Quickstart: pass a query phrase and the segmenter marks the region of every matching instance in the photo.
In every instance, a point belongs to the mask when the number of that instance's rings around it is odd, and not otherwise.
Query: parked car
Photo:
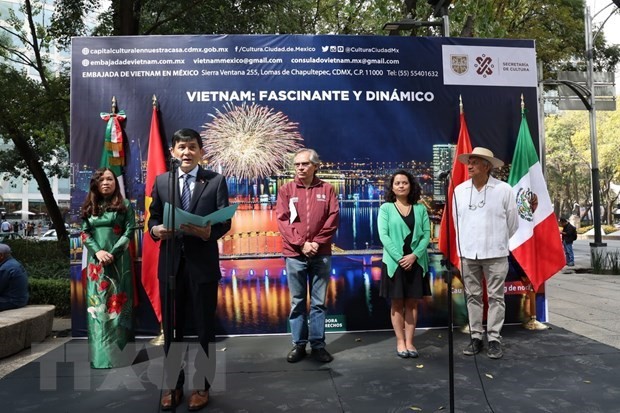
[[[3,243],[7,241],[8,240],[23,239],[25,238],[21,235],[17,233],[13,232],[8,232],[10,233],[0,233],[0,243]]]
[[[40,242],[41,241],[56,241],[58,240],[57,236],[56,231],[55,229],[51,229],[47,231],[38,238]]]
[[[58,239],[57,234],[55,229],[52,229],[48,230],[42,235],[38,238],[38,240],[43,241],[57,241]],[[81,230],[72,228],[68,230],[69,236],[71,238],[79,238],[81,233]]]

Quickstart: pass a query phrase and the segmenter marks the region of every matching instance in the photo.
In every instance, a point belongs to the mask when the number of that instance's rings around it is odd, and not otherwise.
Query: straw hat
[[[467,164],[470,157],[476,157],[484,159],[490,162],[495,169],[504,165],[504,162],[494,157],[493,152],[488,149],[481,147],[476,147],[469,153],[460,154],[457,159],[463,164]]]

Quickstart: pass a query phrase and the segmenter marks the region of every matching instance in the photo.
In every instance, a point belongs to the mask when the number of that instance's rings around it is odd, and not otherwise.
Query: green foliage
[[[52,279],[69,280],[69,257],[60,251],[59,245],[60,241],[56,242],[52,241],[40,242],[25,240],[13,240],[6,243],[11,247],[13,257],[23,264],[26,270],[30,280],[35,279]]]
[[[49,33],[62,45],[69,46],[71,36],[92,35],[241,34],[386,34],[382,28],[385,23],[406,18],[405,2],[401,0],[375,0],[371,2],[351,0],[239,0],[232,2],[228,0],[179,0],[172,2],[165,0],[112,0],[107,11],[100,8],[106,3],[101,0],[57,0],[53,23]],[[473,0],[468,2],[452,2],[449,11],[451,35],[459,37],[506,38],[532,39],[536,41],[538,58],[542,61],[546,74],[561,67],[575,67],[574,61],[583,61],[584,49],[583,0]],[[595,59],[597,67],[613,68],[620,58],[620,50],[617,46],[607,47],[603,36],[597,36]],[[424,0],[412,0],[411,18],[420,21],[439,20],[432,16],[432,7]],[[90,34],[84,22],[98,10],[98,24]],[[440,29],[436,27],[414,29],[415,35],[439,35]]]
[[[546,78],[560,66],[573,62],[576,58],[581,61],[584,53],[584,24],[582,0],[545,0],[541,1],[507,0],[475,0],[467,2],[455,2],[450,12],[451,35],[461,37],[532,39],[536,41],[537,57],[542,63]]]
[[[100,7],[100,1],[96,0],[85,0],[65,1],[61,0],[56,2],[56,8],[52,18],[52,23],[49,29],[49,35],[54,38],[61,47],[69,47],[72,36],[84,36],[89,34],[88,29],[86,25],[90,12]]]
[[[618,228],[617,228],[612,225],[602,225],[601,228],[602,228],[602,232],[604,235],[613,233],[614,232],[618,231]],[[584,226],[576,230],[578,234],[583,234],[592,229],[594,227],[591,225],[587,226]]]
[[[590,198],[591,186],[589,162],[583,150],[575,144],[575,137],[579,134],[583,133],[584,125],[587,125],[587,116],[584,112],[573,111],[561,116],[551,116],[545,119],[546,174],[549,193],[559,215],[570,215],[575,203],[583,205]]]
[[[68,171],[69,121],[69,84],[67,67],[53,67],[50,63],[49,53],[54,39],[48,34],[47,20],[43,14],[45,0],[24,0],[10,10],[0,26],[0,88],[2,95],[0,102],[0,135],[3,141],[12,143],[0,159],[0,171],[11,173],[15,176],[32,177],[38,185],[39,191],[45,203],[49,217],[59,229],[58,234],[59,240],[68,238],[63,219],[50,184],[50,176],[66,176]]]
[[[606,257],[606,253],[597,249],[594,249],[591,254],[591,263],[594,274],[601,274],[604,272],[605,266]]]
[[[555,211],[567,216],[572,210],[574,204],[587,205],[591,197],[591,174],[590,129],[586,111],[568,111],[559,116],[550,116],[545,119],[546,172],[549,191],[552,199],[557,207]],[[612,183],[620,181],[620,140],[616,139],[620,131],[620,112],[618,110],[611,112],[605,111],[597,113],[597,136],[598,162],[601,192],[601,203],[606,209],[606,214],[602,217],[605,222],[612,222],[612,213],[618,200],[619,193],[612,191]]]
[[[29,304],[52,304],[56,306],[55,316],[70,316],[71,304],[69,258],[59,247],[60,241],[39,242],[27,240],[12,240],[6,242],[11,248],[13,257],[23,264],[28,274],[30,298]]]
[[[608,252],[608,260],[609,268],[612,274],[616,275],[620,275],[620,250],[614,250],[616,251],[612,251]]]
[[[51,99],[40,83],[31,79],[13,67],[0,64],[0,88],[3,92],[3,99],[0,99],[0,110],[4,115],[0,120],[0,135],[4,141],[10,140],[15,144],[5,148],[0,155],[0,169],[14,176],[20,176],[28,177],[32,176],[31,162],[36,162],[44,167],[45,171],[44,176],[51,176],[56,175],[67,176],[68,170],[67,164],[68,154],[59,114],[68,112],[68,101],[63,101],[61,95]],[[61,90],[63,95],[69,93],[63,80],[58,77],[50,79],[52,88]],[[27,151],[32,155],[26,158],[23,151]]]
[[[591,258],[592,269],[595,274],[607,274],[620,275],[620,250],[593,250]]]
[[[56,306],[55,315],[57,317],[68,316],[71,312],[71,291],[70,280],[66,279],[43,279],[29,278],[29,293],[30,295],[29,304],[51,304]]]
[[[582,235],[586,233],[588,231],[594,227],[590,225],[591,226],[583,226],[577,229],[577,233],[580,235]]]

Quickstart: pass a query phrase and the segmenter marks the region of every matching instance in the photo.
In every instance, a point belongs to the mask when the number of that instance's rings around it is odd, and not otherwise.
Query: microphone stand
[[[175,327],[174,318],[176,299],[176,293],[175,254],[176,239],[175,218],[176,203],[178,187],[178,171],[179,163],[177,159],[171,156],[170,163],[168,185],[168,199],[171,206],[169,210],[169,222],[171,226],[172,236],[167,242],[165,254],[165,267],[166,271],[165,284],[166,288],[164,294],[164,343],[165,357],[167,358],[171,342],[174,342]],[[171,411],[176,413],[176,383],[171,393]]]
[[[453,311],[452,288],[452,281],[455,271],[453,268],[451,261],[451,241],[451,226],[447,220],[444,222],[448,222],[447,234],[448,238],[447,249],[447,258],[442,261],[446,269],[445,275],[447,284],[448,318],[448,340],[449,362],[449,394],[450,412],[454,413],[454,359],[453,328]],[[446,197],[446,207],[443,213],[448,214],[448,220],[451,216],[452,206],[449,197],[449,189],[451,181],[451,174],[449,173],[443,177]]]

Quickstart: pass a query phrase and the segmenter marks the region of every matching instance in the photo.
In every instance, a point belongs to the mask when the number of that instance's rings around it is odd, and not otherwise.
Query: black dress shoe
[[[334,359],[333,358],[329,352],[324,348],[320,348],[318,349],[312,349],[311,355],[314,360],[324,363],[328,363],[332,361]]]
[[[303,359],[306,355],[306,353],[305,346],[297,345],[288,353],[287,357],[287,361],[291,363],[294,363],[299,361]]]

